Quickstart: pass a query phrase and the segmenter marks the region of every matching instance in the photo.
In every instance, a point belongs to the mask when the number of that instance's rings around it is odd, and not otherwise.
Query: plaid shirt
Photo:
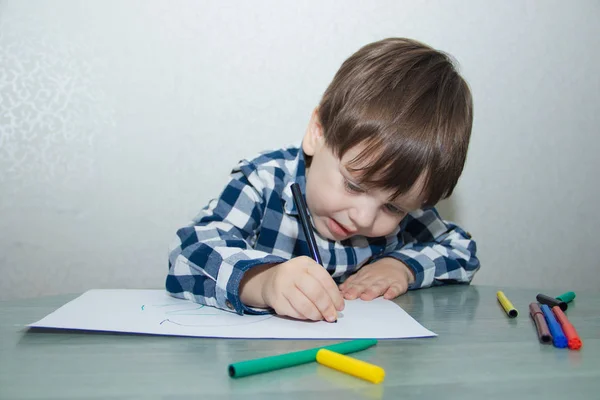
[[[305,162],[303,152],[296,146],[270,152],[266,152],[251,160],[243,160],[232,170],[229,182],[218,199],[213,199],[188,226],[179,229],[169,255],[169,271],[166,281],[166,289],[173,296],[239,313],[264,313],[269,311],[249,307],[240,302],[239,291],[240,281],[247,270],[258,265],[284,262],[294,257],[309,254],[291,191],[291,184],[297,182],[305,193]],[[340,283],[363,266],[384,257],[392,257],[405,263],[414,272],[415,280],[409,290],[447,283],[469,283],[480,265],[476,255],[476,245],[470,235],[454,224],[444,221],[433,207],[409,213],[392,233],[384,237],[369,238],[359,235],[337,243],[314,233],[324,266],[336,282]]]

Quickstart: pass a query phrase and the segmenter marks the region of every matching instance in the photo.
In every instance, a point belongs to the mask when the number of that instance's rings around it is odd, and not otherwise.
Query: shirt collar
[[[305,156],[301,146],[299,146],[298,154],[296,158],[296,169],[290,171],[290,180],[285,185],[282,195],[283,208],[287,215],[299,215],[292,195],[291,186],[294,183],[298,183],[303,194],[305,195],[306,191],[306,165]]]

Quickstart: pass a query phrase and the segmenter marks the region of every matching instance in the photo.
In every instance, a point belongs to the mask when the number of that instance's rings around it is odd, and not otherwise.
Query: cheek
[[[333,212],[344,208],[345,201],[345,190],[341,181],[335,174],[331,173],[327,174],[320,171],[313,170],[307,178],[307,192],[306,194],[307,204],[312,211],[318,214],[325,212]]]
[[[324,195],[323,184],[323,177],[316,174],[312,174],[307,177],[306,195],[306,199],[308,207],[312,213],[316,213],[319,214],[323,212],[323,204],[327,202],[323,199]]]
[[[376,237],[385,236],[393,232],[398,226],[402,218],[398,217],[394,217],[389,215],[381,215],[377,219],[372,231],[369,236]]]
[[[343,208],[343,198],[336,189],[336,188],[331,185],[326,184],[320,185],[313,185],[309,184],[307,187],[307,204],[312,211],[318,214],[329,213]]]

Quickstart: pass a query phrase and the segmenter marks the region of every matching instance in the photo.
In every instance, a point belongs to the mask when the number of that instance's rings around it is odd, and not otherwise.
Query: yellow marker
[[[316,358],[317,362],[321,364],[337,370],[377,384],[383,382],[385,375],[385,371],[381,367],[337,353],[331,351],[326,349],[322,349],[317,352]]]
[[[507,314],[510,318],[514,318],[518,316],[518,312],[511,302],[508,299],[502,291],[498,291],[497,294],[497,298],[500,303]]]

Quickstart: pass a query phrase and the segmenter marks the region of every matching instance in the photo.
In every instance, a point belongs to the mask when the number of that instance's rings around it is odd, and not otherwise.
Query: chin
[[[327,238],[331,240],[340,242],[349,238],[349,236],[339,237],[335,237],[332,235],[331,235]]]
[[[326,231],[318,230],[317,228],[317,231],[321,237],[331,240],[339,240],[339,239],[334,237],[330,232]]]

